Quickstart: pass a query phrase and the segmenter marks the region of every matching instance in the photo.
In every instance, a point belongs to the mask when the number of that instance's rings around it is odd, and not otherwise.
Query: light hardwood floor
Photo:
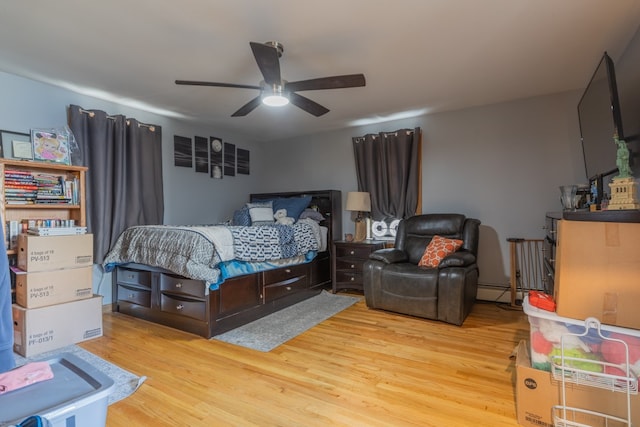
[[[362,301],[270,352],[263,353],[185,333],[116,313],[104,313],[104,337],[82,343],[82,347],[138,375],[148,376],[146,382],[131,396],[108,407],[107,426],[482,426],[517,426],[514,393],[515,366],[509,356],[519,340],[528,338],[529,325],[525,314],[503,305],[478,302],[462,327],[368,309]]]

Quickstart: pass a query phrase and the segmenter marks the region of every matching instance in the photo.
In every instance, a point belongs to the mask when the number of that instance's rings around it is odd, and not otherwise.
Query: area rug
[[[58,349],[26,358],[14,353],[16,366],[21,366],[28,362],[53,358],[62,353],[71,353],[87,362],[112,379],[115,384],[115,390],[109,395],[108,404],[110,405],[129,396],[139,388],[146,379],[144,376],[139,377],[87,351],[76,345],[71,345]]]
[[[268,352],[289,340],[354,304],[362,298],[333,294],[323,290],[320,294],[230,331],[213,337],[214,339],[264,352]]]

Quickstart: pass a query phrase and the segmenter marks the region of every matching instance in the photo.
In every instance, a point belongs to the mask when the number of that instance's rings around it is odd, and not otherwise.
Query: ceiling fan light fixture
[[[289,104],[289,99],[284,91],[282,85],[270,85],[263,88],[262,98],[262,102],[266,105],[272,107],[280,107]]]

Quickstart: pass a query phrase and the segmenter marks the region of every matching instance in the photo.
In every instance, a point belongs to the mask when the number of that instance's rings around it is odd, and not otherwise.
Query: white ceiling
[[[157,113],[194,120],[214,129],[219,128],[259,140],[286,138],[349,126],[356,121],[376,120],[455,109],[584,88],[605,49],[616,61],[640,24],[640,0],[324,0],[320,1],[284,0],[109,0],[105,1],[49,0],[6,0],[0,2],[0,70]],[[231,118],[231,114],[259,93],[255,90],[224,88],[175,86],[176,79],[257,85],[261,78],[248,42],[264,42],[275,39],[285,45],[281,65],[283,78],[290,81],[353,73],[365,73],[367,87],[305,92],[300,93],[332,110],[322,117],[314,117],[292,105],[277,109],[261,106],[245,117]]]

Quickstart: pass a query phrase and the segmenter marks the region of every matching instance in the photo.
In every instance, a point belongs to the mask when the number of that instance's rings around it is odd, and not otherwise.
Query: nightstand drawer
[[[375,246],[361,246],[349,245],[345,246],[339,245],[341,246],[336,246],[336,258],[348,258],[367,259],[370,254],[374,250]]]
[[[205,284],[201,281],[172,276],[167,274],[160,274],[160,291],[167,291],[175,293],[181,293],[201,298],[205,298]]]
[[[341,258],[343,259],[336,259],[336,268],[337,272],[346,270],[351,271],[361,272],[363,268],[364,260],[360,260]]]
[[[361,271],[355,272],[357,271],[336,271],[336,282],[341,283],[345,283],[362,284],[362,275]]]

